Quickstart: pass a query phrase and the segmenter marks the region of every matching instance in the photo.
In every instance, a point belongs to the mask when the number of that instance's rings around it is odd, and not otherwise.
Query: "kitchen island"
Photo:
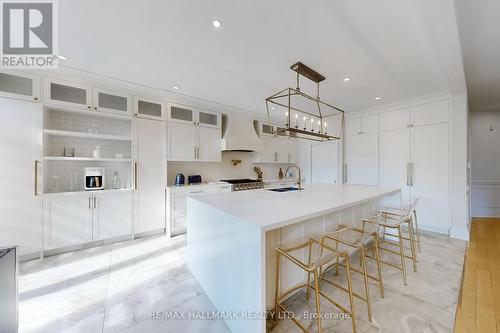
[[[187,217],[187,246],[189,267],[212,302],[233,332],[266,332],[265,311],[272,309],[274,300],[275,266],[275,247],[294,243],[309,236],[316,237],[325,232],[334,231],[338,224],[351,224],[360,219],[375,214],[383,199],[400,195],[400,189],[352,185],[315,184],[306,186],[302,191],[274,192],[266,189],[216,194],[193,198],[188,198]],[[305,280],[305,274],[294,265],[283,261],[281,287],[283,291]]]

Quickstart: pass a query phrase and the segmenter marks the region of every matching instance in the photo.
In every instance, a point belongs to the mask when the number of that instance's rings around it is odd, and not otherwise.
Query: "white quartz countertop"
[[[214,194],[192,198],[192,200],[197,200],[229,214],[256,225],[264,231],[270,230],[333,212],[345,208],[400,192],[400,188],[387,188],[372,186],[329,184],[306,185],[302,191],[280,192],[275,192],[264,189]]]

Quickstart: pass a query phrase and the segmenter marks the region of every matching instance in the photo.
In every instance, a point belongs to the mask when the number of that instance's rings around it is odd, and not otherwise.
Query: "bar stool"
[[[379,245],[378,249],[399,255],[400,259],[400,266],[381,260],[380,262],[402,271],[404,285],[407,285],[407,278],[405,258],[411,259],[412,261],[414,272],[417,272],[416,259],[416,251],[415,241],[412,218],[413,214],[413,208],[407,212],[407,214],[402,216],[389,214],[382,212],[366,220],[375,221],[384,229],[384,239],[382,239],[380,243],[399,247],[399,252]],[[386,228],[397,230],[398,243],[389,242],[385,240],[385,236],[396,236],[393,234],[386,233]],[[406,239],[410,244],[411,256],[405,254],[405,249],[404,242]],[[408,237],[402,235],[402,226],[407,226],[408,232]]]
[[[339,244],[345,245],[351,249],[347,251],[351,255],[359,251],[360,257],[360,262],[361,270],[352,266],[348,266],[336,259],[336,262],[327,267],[324,272],[320,275],[320,279],[340,289],[347,291],[344,287],[336,283],[325,278],[323,274],[335,265],[335,275],[338,275],[338,266],[342,266],[346,271],[350,270],[364,276],[365,297],[353,292],[353,296],[367,303],[368,319],[372,323],[372,314],[368,278],[372,279],[378,282],[381,297],[384,298],[384,291],[382,278],[381,265],[378,248],[379,235],[378,231],[379,227],[376,222],[362,218],[360,225],[347,228],[342,225],[338,226],[338,230],[336,232],[324,234],[322,238],[326,239],[325,246],[329,248],[338,249]],[[374,253],[374,257],[377,266],[378,278],[368,274],[367,268],[365,246],[373,244]],[[334,241],[334,245],[328,244]]]
[[[325,238],[321,237],[319,241],[312,238],[296,246],[287,248],[275,248],[277,254],[276,265],[276,276],[275,305],[274,309],[275,316],[281,310],[288,312],[283,302],[290,294],[302,288],[306,287],[306,299],[308,300],[310,296],[310,288],[314,290],[316,313],[317,317],[316,322],[318,328],[318,332],[322,332],[320,300],[320,295],[340,309],[345,313],[350,315],[352,319],[352,326],[353,332],[356,332],[355,312],[354,308],[353,299],[352,282],[350,272],[349,254],[345,251],[336,250],[330,247],[324,245]],[[349,294],[350,311],[327,295],[319,288],[320,274],[321,268],[326,265],[338,259],[344,261],[347,268],[347,288],[344,290]],[[283,257],[299,267],[307,273],[307,282],[298,285],[288,290],[279,296],[280,273],[281,259]],[[308,251],[307,262],[302,261],[293,253],[306,248]],[[290,317],[299,327],[304,332],[308,332],[306,328],[296,318]],[[311,274],[313,277],[314,286],[311,286]],[[315,247],[315,255],[313,258],[313,247]],[[336,232],[341,232],[341,229]]]
[[[420,231],[418,225],[416,206],[420,197],[416,197],[410,205],[404,205],[399,208],[391,207],[383,207],[379,212],[392,215],[398,216],[402,216],[407,215],[410,210],[413,209],[413,218],[415,237],[415,242],[417,246],[418,252],[421,253]],[[417,257],[417,263],[418,261],[418,255]]]

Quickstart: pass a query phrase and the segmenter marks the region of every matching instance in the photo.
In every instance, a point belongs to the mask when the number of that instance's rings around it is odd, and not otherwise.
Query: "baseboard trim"
[[[468,241],[470,240],[469,230],[462,228],[454,228],[452,227],[450,231],[449,237],[453,238]]]

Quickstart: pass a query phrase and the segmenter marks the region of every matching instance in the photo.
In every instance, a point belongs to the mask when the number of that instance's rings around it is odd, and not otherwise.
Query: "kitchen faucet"
[[[289,175],[288,174],[289,169],[295,167],[298,171],[298,185],[299,191],[302,190],[301,183],[301,170],[299,166],[297,165],[292,165],[288,166],[285,172],[285,175]]]

